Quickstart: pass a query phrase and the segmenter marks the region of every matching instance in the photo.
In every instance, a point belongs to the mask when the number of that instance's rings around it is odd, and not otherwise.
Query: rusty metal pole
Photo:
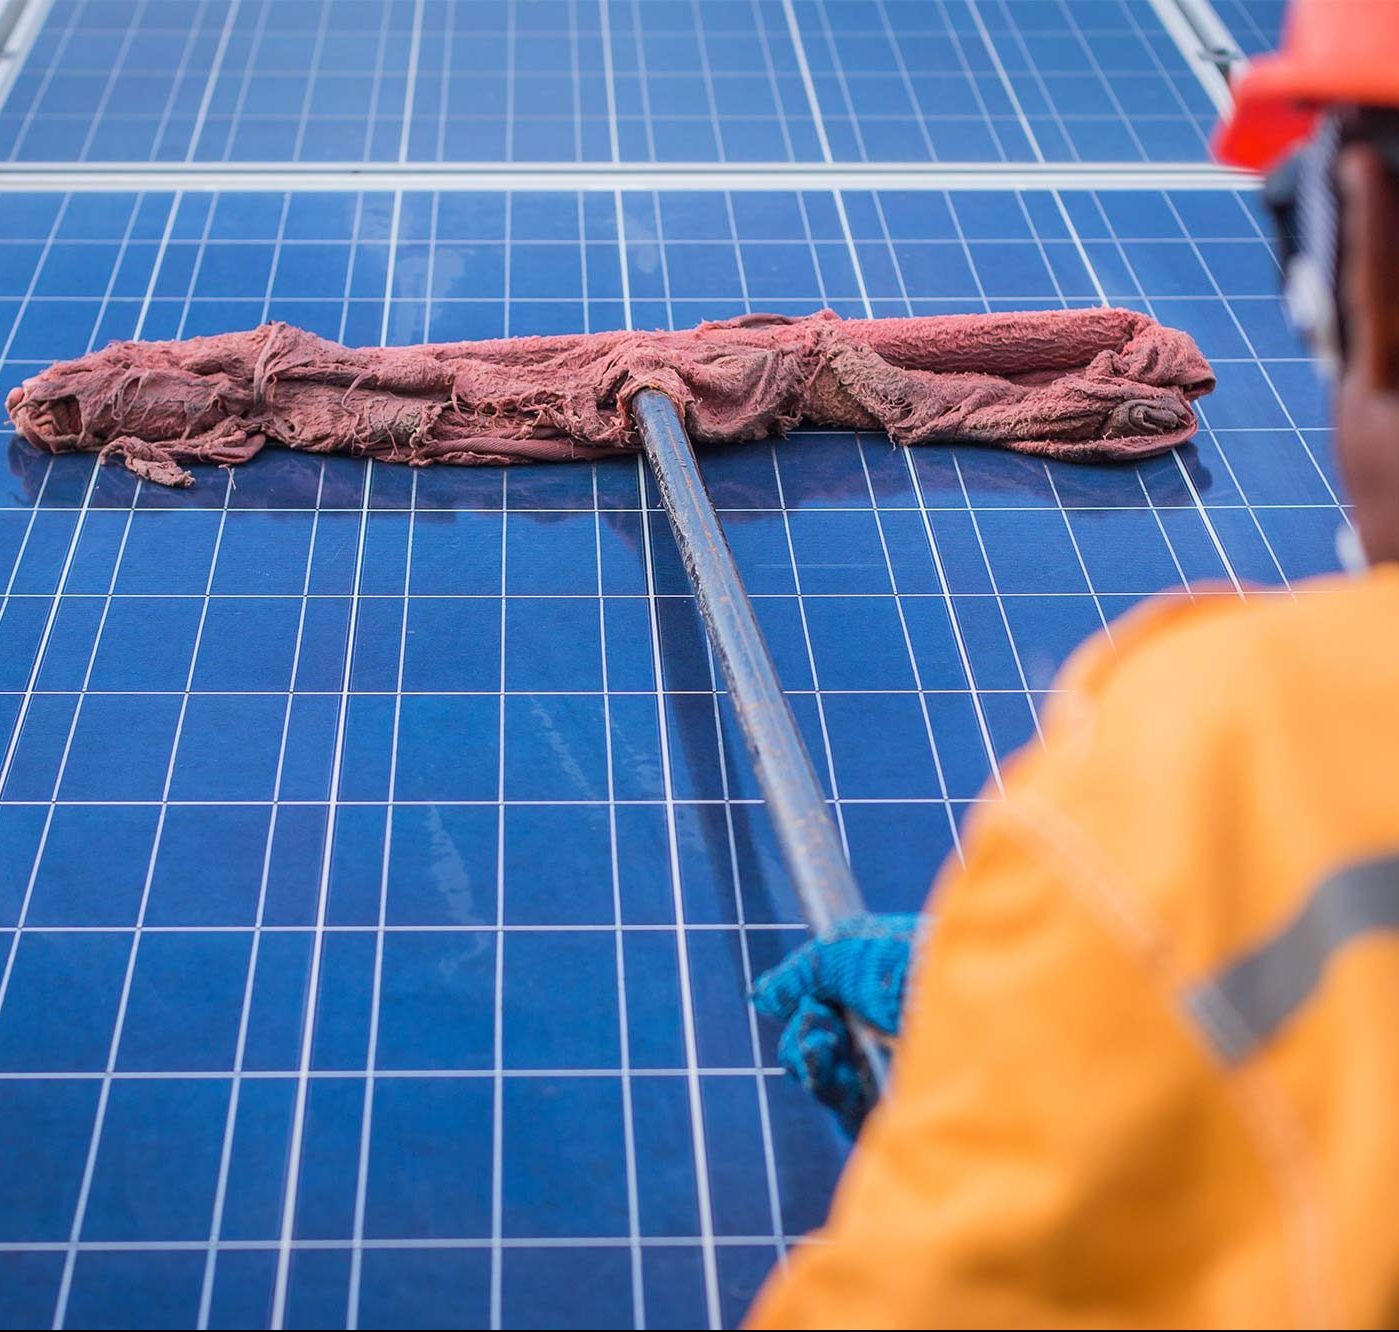
[[[690,582],[729,689],[782,854],[810,928],[819,938],[841,920],[866,910],[822,790],[698,466],[691,443],[675,404],[662,392],[646,389],[636,394],[631,405]],[[863,1024],[851,1023],[874,1087],[883,1089],[888,1057],[876,1036]]]

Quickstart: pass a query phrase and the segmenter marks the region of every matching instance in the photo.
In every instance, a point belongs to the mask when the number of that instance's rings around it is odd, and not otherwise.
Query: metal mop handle
[[[796,888],[808,926],[819,938],[840,921],[867,909],[844,854],[824,796],[703,479],[680,414],[669,396],[648,388],[635,394],[631,406],[695,596],[725,677],[778,838],[784,862]],[[873,1085],[882,1091],[887,1073],[887,1053],[867,1024],[850,1022]]]

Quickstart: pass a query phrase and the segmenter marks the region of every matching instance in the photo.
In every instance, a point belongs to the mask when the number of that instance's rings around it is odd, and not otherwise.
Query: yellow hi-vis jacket
[[[1395,1325],[1399,1312],[1399,565],[1353,580],[1310,583],[1293,599],[1277,594],[1157,603],[1137,611],[1071,660],[1046,725],[1046,744],[1021,753],[1007,770],[1005,798],[979,807],[964,838],[965,865],[947,870],[935,892],[936,921],[915,973],[889,1094],[867,1124],[839,1187],[827,1226],[770,1279],[749,1317],[754,1328]]]

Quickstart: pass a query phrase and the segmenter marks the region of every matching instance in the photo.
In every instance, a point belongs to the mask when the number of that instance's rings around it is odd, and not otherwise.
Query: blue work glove
[[[875,1089],[868,1085],[846,1017],[849,1013],[887,1037],[897,1035],[913,943],[922,920],[918,915],[862,914],[840,922],[828,935],[807,943],[756,980],[751,997],[758,1014],[786,1023],[778,1044],[778,1060],[816,1099],[832,1109],[853,1138],[876,1099]]]

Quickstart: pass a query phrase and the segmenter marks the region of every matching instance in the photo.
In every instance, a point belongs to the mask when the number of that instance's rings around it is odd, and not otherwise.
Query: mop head
[[[962,440],[1048,457],[1089,461],[1135,459],[1176,447],[1197,429],[1191,401],[1214,388],[1213,372],[1190,337],[1131,310],[1098,309],[847,321],[829,311],[801,318],[757,314],[677,332],[618,332],[418,346],[351,349],[279,322],[240,332],[168,342],[119,342],[78,359],[56,364],[10,392],[6,405],[21,435],[50,452],[94,451],[161,485],[190,485],[184,461],[243,464],[269,443],[312,452],[339,452],[414,465],[593,459],[639,447],[628,403],[643,388],[659,389],[678,405],[693,439],[700,445],[759,439],[800,426],[885,431],[898,445]]]

